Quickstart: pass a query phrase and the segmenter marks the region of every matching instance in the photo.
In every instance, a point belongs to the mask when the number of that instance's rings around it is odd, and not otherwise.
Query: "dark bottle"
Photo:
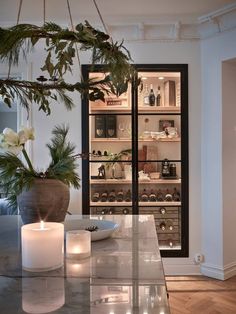
[[[166,230],[166,226],[165,222],[161,222],[159,226],[162,231],[165,231]]]
[[[100,201],[102,202],[106,202],[108,197],[108,192],[106,191],[102,193],[101,196]]]
[[[162,172],[161,170],[162,177],[169,177],[170,175],[170,163],[168,159],[164,159],[162,162]]]
[[[100,197],[99,193],[98,192],[94,192],[94,194],[92,196],[92,201],[94,202],[98,202]]]
[[[167,241],[170,248],[172,248],[174,245],[174,243],[172,239],[168,239]]]
[[[104,215],[107,213],[107,209],[105,208],[101,210],[101,214]]]
[[[170,172],[170,176],[172,177],[176,177],[176,164],[175,163],[171,163],[169,168]]]
[[[174,187],[174,191],[172,195],[173,199],[173,201],[179,202],[180,200],[181,202],[180,192],[175,188]]]
[[[111,207],[110,209],[109,207],[108,213],[111,215],[115,213],[115,209]]]
[[[124,199],[124,195],[123,190],[120,190],[117,194],[116,199],[118,202],[122,202]]]
[[[173,221],[169,219],[169,220],[166,221],[166,226],[168,230],[172,231],[174,229],[173,222]]]
[[[108,201],[110,202],[114,202],[116,199],[115,191],[113,190],[109,193],[108,197]]]
[[[164,207],[160,207],[160,209],[159,210],[162,215],[165,215],[166,213],[166,208]]]
[[[130,188],[125,195],[124,201],[125,200],[127,202],[131,202],[132,198],[132,197],[131,193]]]
[[[151,83],[149,95],[149,104],[150,106],[154,106],[155,104],[155,96],[153,91],[153,87]]]
[[[149,197],[149,201],[154,202],[157,200],[157,197],[153,190],[151,190]]]
[[[129,214],[129,209],[127,208],[125,208],[122,210],[123,214]]]
[[[160,188],[157,193],[157,201],[159,202],[163,202],[164,200],[164,196]]]
[[[161,99],[160,86],[158,86],[157,94],[156,99],[156,106],[161,106]]]
[[[170,193],[168,189],[166,191],[165,197],[165,201],[170,202],[173,200],[172,194]]]
[[[146,189],[144,189],[140,197],[140,201],[145,202],[149,201],[148,200],[148,195],[146,191]]]

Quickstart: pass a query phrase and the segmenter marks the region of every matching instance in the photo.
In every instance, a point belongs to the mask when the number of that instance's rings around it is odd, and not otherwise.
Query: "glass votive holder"
[[[91,233],[90,231],[82,230],[72,230],[66,232],[66,254],[67,258],[76,259],[81,259],[89,257],[91,253]]]

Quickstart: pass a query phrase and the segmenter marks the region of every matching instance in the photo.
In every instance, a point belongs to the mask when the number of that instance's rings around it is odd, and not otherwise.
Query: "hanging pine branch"
[[[0,60],[17,66],[21,57],[25,58],[40,39],[45,39],[45,48],[47,52],[46,58],[41,70],[47,72],[51,78],[56,77],[60,79],[52,84],[48,84],[26,81],[19,81],[8,79],[4,80],[0,80],[0,94],[6,104],[10,107],[15,98],[18,98],[23,106],[28,109],[32,100],[39,105],[39,109],[50,115],[50,100],[60,98],[68,110],[73,107],[73,103],[67,92],[72,92],[76,91],[84,95],[88,95],[90,100],[104,99],[105,94],[111,92],[118,96],[127,90],[128,84],[135,76],[135,70],[130,63],[132,61],[129,53],[122,43],[113,42],[109,36],[103,32],[95,29],[86,21],[84,24],[81,23],[76,26],[74,31],[67,29],[63,29],[58,25],[54,23],[45,23],[43,27],[29,24],[19,24],[7,29],[0,28]],[[103,70],[106,74],[104,80],[92,80],[77,82],[73,84],[66,83],[63,79],[64,74],[68,71],[72,72],[72,67],[74,63],[76,43],[81,51],[91,50],[92,54],[92,64],[100,63],[105,65]]]

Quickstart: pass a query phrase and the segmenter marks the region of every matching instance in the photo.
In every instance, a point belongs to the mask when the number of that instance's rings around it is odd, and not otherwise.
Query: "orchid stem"
[[[29,168],[32,173],[36,172],[34,170],[31,162],[25,149],[24,147],[22,151],[22,152],[24,156]]]

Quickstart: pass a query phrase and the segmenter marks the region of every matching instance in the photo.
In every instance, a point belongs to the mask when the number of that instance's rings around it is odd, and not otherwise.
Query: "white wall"
[[[222,187],[222,61],[236,57],[236,29],[211,38],[203,40],[201,45],[202,91],[202,161],[202,246],[202,250],[205,256],[205,262],[202,267],[202,272],[207,275],[222,279],[226,278],[226,272],[230,270],[224,265],[223,254],[223,249],[224,245],[223,238],[223,210]],[[234,224],[233,219],[229,224]]]
[[[235,95],[236,87],[236,59],[234,59],[234,63],[229,61],[223,62],[222,69],[222,101],[223,99],[222,108],[222,173],[223,203],[223,261],[224,267],[233,267],[236,263],[236,243],[233,239],[236,233],[236,195],[235,191],[236,181],[236,108],[236,99]]]

